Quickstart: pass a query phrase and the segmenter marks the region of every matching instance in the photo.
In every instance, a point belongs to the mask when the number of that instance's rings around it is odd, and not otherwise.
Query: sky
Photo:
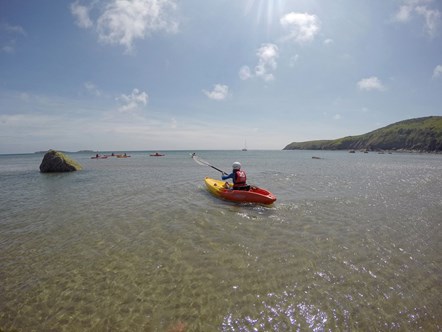
[[[442,1],[438,0],[97,0],[54,1],[0,0],[0,153],[25,153],[55,149],[66,151],[90,150],[99,151],[239,149],[283,149],[288,143],[320,139],[331,139],[362,134],[402,120],[433,115],[442,115]]]

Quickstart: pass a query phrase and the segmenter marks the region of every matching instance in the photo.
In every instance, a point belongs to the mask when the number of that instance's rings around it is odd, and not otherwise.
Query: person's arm
[[[231,174],[227,175],[222,175],[222,180],[226,180],[230,178],[233,180],[234,173],[232,172]]]

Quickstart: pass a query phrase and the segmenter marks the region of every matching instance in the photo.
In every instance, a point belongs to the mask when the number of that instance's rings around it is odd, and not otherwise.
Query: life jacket
[[[245,186],[246,184],[246,174],[244,171],[240,170],[236,170],[235,172],[234,181],[234,188],[237,187]]]

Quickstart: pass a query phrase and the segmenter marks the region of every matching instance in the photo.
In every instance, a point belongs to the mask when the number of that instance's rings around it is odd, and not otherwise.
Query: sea
[[[250,151],[163,151],[164,157],[150,157],[151,151],[125,151],[130,158],[91,159],[92,153],[67,153],[84,167],[78,172],[45,174],[38,172],[44,154],[0,155],[0,331],[320,331],[442,331],[442,155],[438,154],[325,151]],[[249,183],[270,190],[278,199],[272,206],[227,202],[211,195],[205,187],[204,177],[220,178],[221,173],[210,167],[196,164],[190,156],[192,152],[219,169],[229,172],[234,161],[242,162]]]

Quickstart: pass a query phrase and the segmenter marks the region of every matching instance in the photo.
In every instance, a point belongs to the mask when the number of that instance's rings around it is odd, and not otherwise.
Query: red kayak
[[[158,157],[163,156],[165,156],[165,154],[156,153],[154,154],[150,154],[150,156]]]
[[[250,190],[234,190],[231,188],[231,184],[229,184],[224,181],[217,180],[207,177],[206,176],[205,181],[206,185],[209,191],[216,196],[230,201],[248,203],[256,203],[268,205],[272,204],[276,201],[276,197],[270,192],[262,188],[254,186],[250,186]]]

